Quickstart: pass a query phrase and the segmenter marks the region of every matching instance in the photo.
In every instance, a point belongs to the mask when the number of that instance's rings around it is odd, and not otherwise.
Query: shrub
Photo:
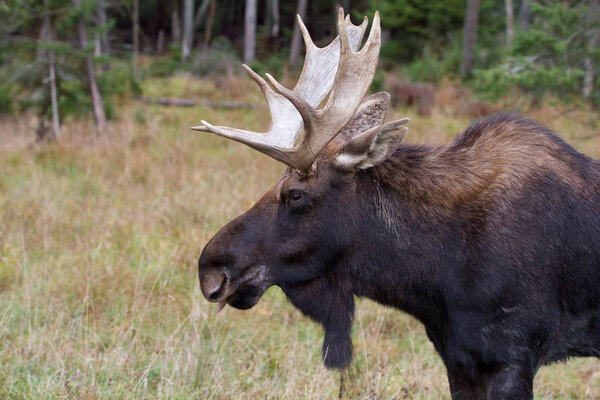
[[[499,62],[487,69],[481,69],[474,71],[473,87],[489,98],[496,99],[513,88],[532,94],[538,101],[546,93],[556,93],[563,100],[568,101],[581,94],[586,59],[590,59],[597,67],[600,62],[600,51],[589,52],[588,42],[591,35],[587,35],[586,23],[589,7],[582,2],[558,2],[536,3],[531,2],[531,8],[535,18],[530,30],[516,33],[513,48],[509,55]],[[597,99],[600,95],[597,84],[592,97]]]

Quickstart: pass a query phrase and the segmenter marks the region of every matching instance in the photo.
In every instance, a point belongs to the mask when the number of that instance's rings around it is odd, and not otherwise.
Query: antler
[[[338,16],[338,27],[339,35],[327,47],[319,48],[315,46],[299,15],[298,20],[306,46],[306,56],[301,75],[295,87],[291,90],[284,87],[269,74],[265,74],[279,94],[274,91],[264,80],[247,66],[243,66],[265,94],[271,116],[271,126],[267,132],[261,133],[212,125],[202,120],[203,126],[191,127],[195,130],[208,131],[241,142],[276,159],[294,168],[305,172],[309,171],[318,154],[339,132],[355,113],[372,81],[377,64],[381,39],[379,15],[376,11],[368,40],[362,50],[358,51],[368,23],[366,16],[360,26],[353,26],[348,16],[344,19],[344,10],[340,8]],[[331,91],[329,98],[323,110],[316,108]],[[297,140],[304,126],[304,135],[300,141]]]

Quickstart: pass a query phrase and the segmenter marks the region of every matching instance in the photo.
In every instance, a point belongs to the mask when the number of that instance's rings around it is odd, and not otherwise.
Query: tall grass
[[[319,359],[323,331],[288,304],[279,288],[271,288],[256,307],[244,313],[228,307],[217,316],[213,305],[202,299],[197,281],[196,261],[202,247],[222,225],[251,206],[277,178],[282,169],[279,164],[238,144],[206,134],[192,133],[186,128],[203,120],[254,129],[267,127],[266,113],[259,111],[163,108],[128,102],[121,105],[121,117],[106,136],[96,137],[90,121],[67,121],[60,143],[33,145],[32,118],[27,116],[0,121],[0,399],[114,399],[137,398],[160,399],[335,398],[338,394],[340,373],[325,370]],[[428,399],[449,398],[444,369],[418,322],[403,313],[360,300],[353,332],[355,359],[345,378],[345,397],[363,399]],[[600,399],[600,361],[591,359],[580,359],[542,369],[535,382],[539,399]],[[446,143],[470,122],[438,108],[430,118],[419,118],[410,110],[393,110],[391,117],[406,115],[412,118],[410,140],[417,143]],[[576,112],[578,117],[560,115],[561,111],[548,108],[536,114],[588,155],[600,157],[600,142],[585,110]],[[147,83],[146,92],[155,95],[223,96],[221,89],[208,82],[182,78]],[[260,93],[236,82],[239,101],[261,102]]]

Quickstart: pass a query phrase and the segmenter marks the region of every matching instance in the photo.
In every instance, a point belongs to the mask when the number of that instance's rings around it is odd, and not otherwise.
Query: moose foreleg
[[[472,381],[448,372],[449,385],[451,394],[452,400],[487,400],[487,392],[485,383],[483,382]]]
[[[534,373],[530,371],[530,368],[518,365],[509,365],[491,375],[488,382],[488,400],[529,400],[533,399],[533,383]]]

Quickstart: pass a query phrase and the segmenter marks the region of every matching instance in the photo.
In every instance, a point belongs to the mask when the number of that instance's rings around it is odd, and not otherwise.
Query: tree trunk
[[[514,35],[514,13],[513,4],[512,0],[505,0],[506,12],[506,39],[507,47],[512,48],[513,41]]]
[[[215,0],[211,0],[210,7],[204,38],[203,47],[203,51],[207,52],[210,42],[212,30],[212,27],[214,20],[216,6],[216,2]]]
[[[296,66],[297,62],[300,55],[301,43],[301,34],[299,26],[295,20],[291,46],[290,55],[290,66]],[[308,1],[306,0],[298,0],[297,13],[304,20],[306,16]]]
[[[280,28],[280,19],[279,0],[272,0],[272,11],[273,25],[271,31],[271,35],[274,39],[275,38],[279,36]]]
[[[161,29],[158,31],[157,42],[156,51],[158,55],[162,54],[164,49],[164,31],[165,30]]]
[[[188,60],[190,56],[193,45],[193,26],[194,0],[184,0],[183,21],[183,30],[182,53],[182,63]]]
[[[480,0],[468,0],[464,27],[463,46],[463,50],[461,66],[461,75],[463,78],[468,76],[471,71],[473,62],[474,53],[474,49],[476,41],[478,18]]]
[[[172,31],[171,33],[172,43],[177,45],[181,43],[181,33],[180,20],[177,9],[175,8],[172,13],[172,24],[171,22]]]
[[[600,31],[598,27],[600,23],[600,0],[590,0],[589,10],[586,18],[587,34],[588,39],[587,48],[588,52],[584,64],[585,71],[584,74],[584,81],[582,93],[587,100],[591,97],[594,90],[594,63],[591,55],[595,50],[600,40]]]
[[[98,32],[97,32],[95,33],[94,34],[94,57],[99,57],[102,55],[102,51],[101,46],[100,36]]]
[[[54,51],[50,49],[49,54],[49,80],[51,96],[52,118],[52,124],[54,137],[57,139],[60,137],[60,123],[58,106],[57,95],[56,81],[55,66],[55,58]]]
[[[133,44],[133,52],[132,57],[134,70],[137,68],[137,64],[139,52],[139,0],[133,0],[132,28],[133,40],[132,38]]]
[[[520,24],[520,28],[523,32],[527,32],[533,20],[533,15],[529,6],[529,0],[522,0],[520,10],[519,16]]]
[[[279,15],[279,0],[267,0],[267,4],[265,10],[266,15],[265,19],[265,23],[267,34],[270,38],[274,38],[278,37],[279,33],[280,16]]]
[[[156,10],[159,17],[157,21],[155,36],[156,34],[156,53],[160,55],[163,53],[165,46],[165,34],[167,27],[168,18],[164,18],[169,15],[169,1],[165,0],[156,0]]]
[[[90,87],[90,91],[92,99],[93,110],[97,132],[100,133],[104,131],[106,126],[106,118],[103,106],[102,97],[97,85],[93,60],[87,49],[88,42],[87,39],[87,33],[85,23],[85,18],[82,14],[79,19],[78,24],[78,32],[81,45],[84,52],[87,53],[86,58],[86,63],[88,79]],[[75,7],[79,8],[82,0],[73,0]]]
[[[264,9],[264,28],[267,35],[267,37],[271,37],[271,32],[273,23],[272,19],[272,0],[266,0],[266,3]]]
[[[57,96],[55,65],[55,55],[53,50],[51,47],[48,51],[48,57],[49,61],[48,65],[49,69],[49,80],[52,115],[52,126],[54,138],[57,139],[60,137],[60,123]],[[44,0],[44,17],[43,30],[45,33],[44,41],[45,41],[51,44],[53,40],[53,34],[48,13],[48,0]]]
[[[255,56],[256,34],[256,24],[257,4],[257,0],[246,0],[245,7],[245,19],[244,42],[244,62],[248,64],[254,61]]]
[[[106,28],[107,24],[106,9],[104,5],[104,0],[97,0],[97,8],[98,20],[100,27],[102,27],[100,38],[101,51],[103,54],[110,55],[111,52],[109,39],[108,35],[108,31]]]
[[[196,12],[194,19],[194,29],[198,29],[201,25],[202,20],[204,17],[208,9],[208,6],[211,5],[211,0],[202,0],[202,2],[199,6]]]
[[[38,38],[39,42],[42,43],[47,42],[48,38],[50,26],[49,20],[46,15],[49,11],[46,11],[47,5],[45,0],[44,7],[45,7],[44,16],[44,22],[41,27]],[[47,57],[46,52],[43,46],[36,46],[36,61],[40,62]]]

